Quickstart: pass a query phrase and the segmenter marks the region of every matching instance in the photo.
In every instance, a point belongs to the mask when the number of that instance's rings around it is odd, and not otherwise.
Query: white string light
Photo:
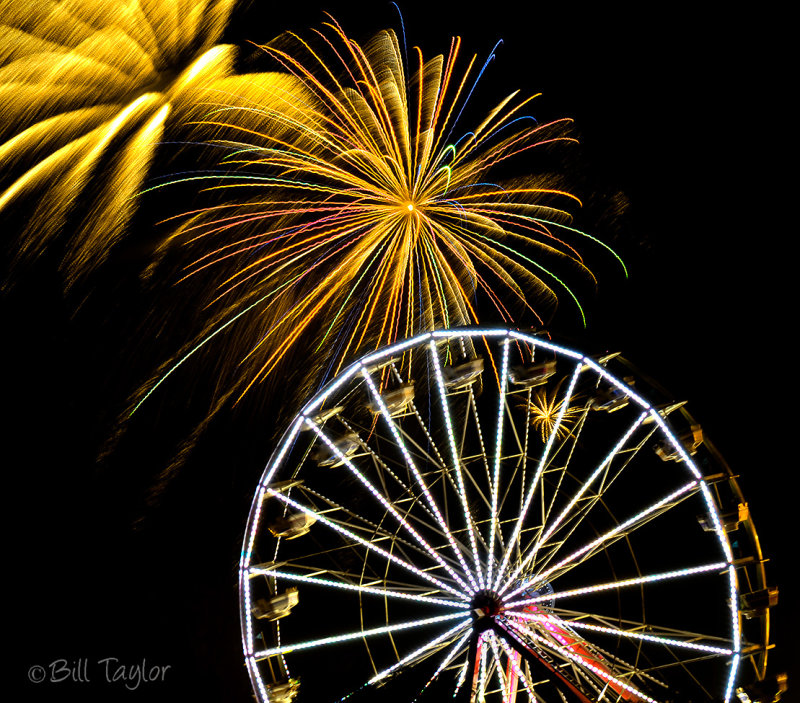
[[[504,614],[520,619],[533,622],[554,623],[563,629],[586,630],[664,645],[724,655],[732,654],[733,650],[725,648],[655,635],[646,634],[639,632],[627,631],[612,627],[595,625],[578,620],[564,620],[549,614],[538,614],[521,611],[506,611]]]
[[[508,685],[503,675],[502,664],[496,641],[497,638],[494,632],[490,632],[488,639],[494,657],[496,662],[496,670],[501,692],[502,703],[508,703]]]
[[[466,619],[459,623],[449,630],[433,639],[404,657],[395,664],[372,677],[367,684],[373,684],[389,675],[392,672],[409,662],[417,658],[420,654],[433,647],[448,637],[453,635],[471,622],[471,619]]]
[[[364,357],[359,364],[362,366],[369,366],[382,359],[386,358],[390,358],[395,354],[403,351],[413,346],[419,345],[432,337],[432,333],[426,333],[404,340],[371,355]]]
[[[453,631],[471,621],[463,619],[464,613],[452,613],[450,614],[412,621],[408,621],[390,625],[338,635],[267,649],[255,654],[256,659],[262,659],[270,656],[339,643],[351,640],[420,627],[458,618],[462,618],[462,622],[452,630]]]
[[[452,457],[452,463],[458,482],[458,490],[470,543],[478,581],[480,588],[484,587],[483,575],[480,563],[474,531],[466,497],[466,493],[461,468],[461,460],[456,445],[441,367],[435,343],[432,341],[430,345],[430,353],[432,360],[444,418],[445,426]],[[463,567],[469,575],[469,571],[464,563]],[[474,588],[478,590],[477,583]]]
[[[579,360],[584,360],[585,358],[583,354],[555,344],[539,337],[534,337],[515,330],[509,330],[508,335],[513,338],[517,338],[535,346],[541,347],[553,352],[560,354]]]
[[[306,415],[313,413],[319,407],[336,391],[341,387],[357,373],[360,367],[359,362],[356,362],[345,370],[331,383],[322,390],[320,394],[313,399],[303,408],[302,413]]]
[[[466,601],[455,601],[373,587],[358,585],[288,572],[278,569],[251,567],[249,572],[251,576],[255,575],[274,576],[292,581],[365,593],[386,597],[408,600],[435,605],[442,605],[462,609],[470,608]]]
[[[631,399],[639,405],[648,413],[651,409],[651,405],[629,387],[623,384],[612,375],[602,366],[589,357],[584,357],[584,363],[591,368],[600,376],[605,379],[608,383],[622,392],[630,399]]]
[[[626,432],[586,481],[582,485],[578,492],[571,500],[551,526],[539,537],[536,543],[526,556],[513,572],[499,591],[501,594],[507,590],[517,577],[536,556],[541,548],[566,517],[595,480],[616,456],[648,414],[642,413]]]
[[[533,686],[527,675],[523,671],[519,665],[515,653],[502,636],[497,638],[507,657],[512,670],[517,678],[522,680],[523,684],[527,691],[532,701],[538,700],[535,695],[533,690]]]
[[[593,549],[626,530],[633,525],[670,503],[697,486],[697,481],[691,481],[657,502],[590,542],[539,574],[529,581],[524,583],[506,595],[505,599],[510,599],[519,593],[532,587],[536,584],[544,581],[552,574],[570,563],[587,552]]]
[[[417,531],[358,469],[350,460],[311,419],[305,418],[306,423],[348,469],[351,473],[357,477],[362,484],[381,504],[414,538],[428,553],[436,562],[440,564],[454,580],[458,582],[465,591],[464,597],[469,589],[467,585],[441,556]]]
[[[519,631],[524,635],[555,651],[603,679],[637,696],[648,703],[658,703],[658,702],[633,686],[615,677],[604,669],[588,661],[568,648],[556,644],[532,631],[522,628],[509,619],[508,624]]]
[[[509,561],[512,551],[516,544],[523,526],[537,486],[545,467],[553,444],[572,397],[577,380],[583,365],[579,363],[575,368],[551,432],[543,452],[542,457],[532,480],[531,485],[526,495],[523,507],[517,520],[506,550],[494,584],[493,589],[501,593],[506,590],[517,574],[519,569],[509,578],[503,589],[499,589],[499,585]]]
[[[434,682],[439,675],[455,657],[461,650],[472,633],[472,629],[470,627],[463,635],[451,648],[434,673],[423,687],[422,691]]]
[[[729,703],[731,699],[740,661],[740,655],[737,653],[734,657],[731,666],[726,687],[724,699],[725,703]]]
[[[621,588],[664,580],[689,576],[716,570],[721,572],[727,565],[724,561],[705,565],[624,580],[609,582],[592,586],[547,594],[512,602],[505,604],[504,609],[511,609],[521,606],[558,598],[562,598],[602,591],[617,588]]]
[[[324,516],[309,509],[290,498],[272,489],[268,489],[269,493],[285,503],[315,518],[321,523],[373,551],[413,573],[432,583],[442,590],[450,592],[458,598],[462,598],[464,594],[445,583],[370,542],[332,521]]]
[[[507,337],[503,343],[503,350],[501,368],[495,444],[495,451],[491,497],[491,510],[487,574],[486,583],[488,584],[492,582],[496,530],[497,526],[497,508],[499,488],[500,461],[502,448],[503,424],[505,405],[505,396],[507,384],[508,366],[510,341]]]

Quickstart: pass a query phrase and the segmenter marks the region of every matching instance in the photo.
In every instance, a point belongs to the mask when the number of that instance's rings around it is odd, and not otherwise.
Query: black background
[[[796,362],[789,341],[796,299],[791,235],[796,229],[785,201],[794,166],[786,152],[791,126],[781,103],[787,88],[778,32],[787,18],[752,11],[668,5],[631,10],[619,5],[490,2],[476,8],[453,2],[405,2],[402,7],[409,46],[420,45],[425,56],[447,51],[452,34],[463,37],[464,52],[484,57],[504,39],[475,99],[486,105],[515,89],[543,93],[533,110],[538,117],[573,117],[581,142],[566,165],[586,203],[580,226],[608,237],[631,269],[627,281],[611,263],[599,265],[600,292],[589,304],[589,327],[582,331],[565,303],[550,329],[590,352],[618,350],[684,400],[739,476],[769,560],[768,575],[781,589],[781,603],[775,611],[773,670],[790,670],[800,655],[788,627],[798,619],[789,572],[796,526]],[[97,465],[97,453],[130,385],[125,315],[141,314],[120,289],[117,318],[96,302],[74,318],[53,283],[41,272],[5,298],[7,370],[7,544],[6,578],[17,590],[6,603],[12,621],[23,625],[10,639],[20,662],[9,673],[28,700],[247,700],[250,694],[238,632],[236,565],[251,495],[279,425],[277,407],[248,418],[239,413],[216,420],[158,506],[145,503],[146,488],[184,429],[174,415],[193,397],[189,384],[153,406],[122,450]],[[365,39],[376,29],[400,26],[390,3],[267,3],[255,0],[236,15],[227,39],[268,40],[286,28],[303,31],[330,11],[353,38]],[[96,661],[106,657],[171,666],[162,683],[151,682],[132,692],[105,682]],[[89,661],[91,683],[28,684],[27,668],[59,659]]]

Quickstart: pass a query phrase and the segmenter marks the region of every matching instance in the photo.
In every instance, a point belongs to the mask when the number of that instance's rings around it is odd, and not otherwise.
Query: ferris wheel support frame
[[[550,683],[565,696],[566,700],[575,703],[595,703],[578,689],[551,664],[527,646],[507,628],[502,625],[494,616],[483,613],[477,615],[473,614],[474,619],[470,638],[469,651],[466,670],[474,672],[469,686],[464,685],[456,698],[456,703],[472,703],[475,699],[478,680],[478,663],[477,659],[479,644],[483,633],[490,631],[500,637],[530,665],[532,669],[543,668],[558,680]]]

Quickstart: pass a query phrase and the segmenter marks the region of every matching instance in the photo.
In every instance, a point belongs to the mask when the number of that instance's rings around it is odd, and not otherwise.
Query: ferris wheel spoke
[[[508,613],[516,618],[530,622],[549,623],[554,623],[562,629],[566,628],[579,631],[583,630],[669,647],[674,647],[710,653],[716,655],[730,655],[734,651],[729,647],[722,647],[715,644],[709,644],[710,640],[696,641],[700,636],[692,634],[690,639],[681,639],[660,634],[652,634],[655,630],[653,626],[640,624],[636,626],[641,630],[647,629],[647,632],[636,630],[625,630],[615,627],[594,624],[575,619],[566,620],[549,613],[545,614],[528,613],[523,611],[513,611]]]
[[[423,458],[424,458],[433,466],[437,468],[440,474],[445,477],[448,482],[457,494],[459,490],[451,474],[447,468],[447,462],[440,452],[438,445],[431,434],[427,424],[423,419],[415,403],[412,400],[409,405],[411,412],[416,418],[418,427],[426,437],[428,444],[432,449],[436,457],[433,457],[411,437],[405,434]],[[444,510],[449,525],[451,522],[448,511],[447,501],[445,499]],[[398,381],[402,382],[402,380],[395,370]]]
[[[448,541],[452,549],[456,555],[466,575],[475,588],[473,577],[466,565],[462,551],[456,543],[451,531],[448,527],[440,510],[429,490],[424,479],[416,465],[401,436],[367,368],[363,366],[362,374],[370,390],[373,400],[380,409],[381,414],[394,438],[397,446],[403,455],[407,465],[414,475],[416,480]]]
[[[471,618],[467,618],[458,623],[450,629],[427,642],[423,645],[402,658],[396,663],[373,676],[367,683],[374,684],[390,675],[393,672],[411,662],[430,656],[436,652],[428,652],[447,639],[456,636],[463,628],[468,628],[471,622]]]
[[[387,576],[371,575],[367,581],[367,575],[354,576],[352,572],[344,570],[320,568],[316,566],[297,564],[291,564],[307,573],[301,574],[315,577],[323,573],[340,583],[353,583],[353,579],[359,578],[361,586],[372,588],[380,587],[381,589],[395,593],[407,593],[413,595],[419,595],[427,597],[434,597],[442,591],[427,584],[405,582],[397,578],[391,578]],[[284,562],[270,562],[256,565],[250,568],[261,570],[283,569],[288,564]],[[456,603],[456,601],[443,598],[444,603]]]
[[[519,492],[519,506],[511,509],[513,517],[506,522],[515,522],[522,511],[525,496],[524,490],[518,490],[518,486],[524,487],[527,483],[526,479],[531,427],[531,405],[532,387],[523,390],[511,391],[506,391],[506,412],[508,419],[508,427],[511,431],[518,453],[504,454],[503,461],[515,460],[510,476],[506,473],[504,493],[498,504],[497,512],[499,516],[504,514],[506,507],[506,501],[511,497],[513,492]],[[522,424],[524,431],[521,436],[513,417],[509,399],[522,394],[525,399],[521,405],[525,410],[525,415]],[[519,547],[519,540],[513,547]],[[502,542],[502,530],[499,534]]]
[[[446,470],[446,464],[442,459],[437,447],[433,443],[431,436],[426,437],[431,443],[434,449],[435,458],[428,452],[408,433],[401,427],[397,428],[401,433],[404,440],[412,447],[413,447],[424,462],[435,468],[436,472],[440,473]]]
[[[338,524],[321,514],[315,512],[275,490],[267,489],[267,492],[290,506],[312,517],[351,540],[360,544],[368,550],[373,552],[411,572],[435,585],[441,590],[449,592],[459,598],[466,598],[466,594],[458,590],[369,541],[361,537],[350,530]]]
[[[498,503],[498,539],[501,544],[501,553],[505,553],[505,543],[503,538],[502,525],[515,522],[517,513],[513,513],[513,517],[504,518],[500,517],[506,513],[506,502],[511,497],[513,485],[518,473],[522,473],[524,478],[524,459],[521,455],[515,464],[510,476],[507,481],[506,488]]]
[[[289,572],[278,568],[254,566],[248,570],[251,576],[259,575],[278,578],[290,581],[325,587],[345,590],[385,597],[434,605],[442,605],[463,610],[469,607],[464,601],[455,601],[402,591],[355,584],[346,582]]]
[[[548,457],[562,421],[571,400],[578,377],[583,369],[583,365],[580,361],[575,367],[571,377],[570,382],[555,422],[546,444],[541,458],[525,497],[524,503],[505,551],[492,589],[497,591],[503,577],[514,547],[519,537],[534,495],[544,470],[548,463]],[[520,570],[519,566],[514,575],[508,580],[509,584]],[[504,585],[503,590],[508,586]]]
[[[381,483],[384,488],[384,496],[387,490],[383,474],[387,474],[396,482],[403,492],[402,502],[410,502],[411,506],[417,505],[435,522],[436,517],[421,496],[400,478],[381,458],[372,447],[361,441],[361,448],[369,454],[376,467],[376,472],[381,479]],[[439,525],[424,519],[411,511],[411,507],[405,513],[407,518],[413,519],[416,523],[434,532],[446,539],[448,538]],[[340,421],[348,431],[356,434],[358,428],[339,417]],[[420,447],[412,441],[413,445],[422,451]],[[452,482],[452,478],[448,473],[447,478]],[[424,457],[428,455],[423,452]]]
[[[485,695],[486,687],[487,672],[486,672],[488,656],[487,655],[486,640],[489,634],[485,632],[480,635],[479,643],[480,649],[478,660],[478,684],[477,689],[479,698]]]
[[[530,642],[534,642],[544,647],[567,661],[576,664],[583,673],[590,672],[596,676],[623,689],[649,703],[659,703],[657,701],[632,685],[613,675],[605,669],[574,652],[569,648],[557,644],[550,639],[539,634],[510,620],[507,623],[517,632],[523,635]]]
[[[589,646],[593,654],[598,655],[608,662],[612,662],[616,668],[613,674],[618,679],[638,677],[656,685],[667,691],[670,686],[658,676],[672,669],[679,668],[701,688],[709,699],[714,698],[697,677],[691,666],[701,662],[705,662],[720,657],[720,653],[706,653],[688,658],[679,656],[674,652],[670,646],[665,646],[664,650],[672,657],[672,661],[655,664],[643,662],[637,657],[637,664],[633,665],[594,643],[588,642],[585,638],[570,644],[571,650],[576,646]]]
[[[580,510],[569,517],[561,525],[561,529],[569,525],[569,530],[559,538],[545,558],[536,562],[536,570],[540,572],[549,562],[553,560],[567,541],[592,511],[598,502],[602,501],[607,491],[616,480],[625,470],[653,434],[652,432],[642,439],[637,446],[629,450],[624,461],[609,478],[608,472],[604,472],[601,484],[595,491],[593,495],[582,498],[585,502]],[[582,561],[588,559],[590,555],[587,555]],[[633,529],[625,534],[632,534]],[[646,520],[641,524],[646,524]]]
[[[676,491],[610,531],[597,540],[592,540],[589,552],[584,548],[570,555],[569,559],[580,556],[580,560],[569,566],[551,578],[556,578],[575,566],[588,560],[599,551],[606,549],[619,540],[630,536],[638,529],[680,504],[684,500],[696,493],[700,486],[699,481],[691,481]],[[555,542],[551,543],[549,552],[541,559],[536,562],[537,580],[543,573],[552,574],[554,569],[546,567],[557,556],[569,539],[591,513],[597,503],[602,502],[606,492],[627,467],[651,435],[647,435],[627,456],[625,461],[608,480],[604,480],[605,485],[597,490],[593,496],[586,497],[583,507],[564,522],[560,528],[569,526],[569,530]],[[563,565],[563,558],[558,564]]]
[[[461,688],[464,684],[467,677],[467,673],[469,665],[469,655],[467,657],[460,669],[459,674],[457,678],[452,698],[456,698]]]
[[[497,640],[503,649],[513,673],[517,680],[521,680],[530,697],[531,702],[539,700],[534,691],[533,684],[528,676],[519,665],[518,659],[513,651],[503,637],[496,637]]]
[[[601,473],[607,468],[636,430],[648,415],[645,411],[638,418],[629,428],[586,481],[582,485],[553,523],[542,533],[528,553],[508,578],[499,592],[504,593],[522,571],[536,556],[538,552],[569,514]]]
[[[734,650],[734,642],[729,638],[655,624],[651,622],[621,618],[616,615],[607,617],[595,612],[589,614],[583,611],[567,609],[557,606],[548,609],[548,613],[571,625],[572,621],[583,622],[590,619],[600,626],[615,629],[625,628],[623,632],[640,632],[667,639],[673,639],[684,642],[701,642],[720,649],[729,649]],[[529,615],[528,611],[516,611],[517,613],[524,612]]]
[[[475,472],[469,470],[469,462],[475,460],[475,457],[462,457],[461,461],[464,468],[464,472],[471,485],[474,489],[474,493],[479,497],[481,504],[485,507],[487,511],[491,509],[491,497],[485,494],[483,488],[479,482],[479,476],[476,477]],[[475,530],[476,534],[476,540],[480,541],[488,551],[488,544],[486,540],[479,530]],[[473,519],[473,530],[476,522]],[[459,490],[456,485],[454,489]]]
[[[646,508],[600,536],[576,550],[556,563],[539,572],[529,581],[507,594],[505,598],[511,598],[520,592],[546,580],[554,580],[579,564],[586,561],[618,540],[627,537],[640,528],[679,504],[684,500],[696,493],[698,489],[698,482],[694,480],[685,484],[660,500],[653,503]]]
[[[298,488],[311,503],[309,508],[317,513],[326,515],[330,521],[347,529],[359,530],[369,537],[369,542],[390,541],[408,558],[405,552],[406,548],[419,555],[427,555],[426,551],[420,546],[401,537],[396,534],[385,529],[380,525],[343,506],[324,495],[304,485],[299,485]],[[339,546],[319,552],[306,553],[303,558],[310,559],[319,555],[334,552],[343,547]],[[313,497],[330,506],[325,509],[320,509],[314,504]],[[347,521],[332,515],[340,512],[347,516]]]
[[[523,567],[535,556],[537,552],[557,530],[567,518],[575,507],[584,497],[599,477],[604,477],[612,462],[617,456],[637,429],[647,417],[647,413],[642,413],[638,418],[628,429],[613,448],[585,481],[581,484],[579,489],[554,521],[545,529],[543,524],[543,531],[533,546],[531,554],[523,560]],[[603,493],[598,490],[593,498],[588,503],[586,512],[591,509],[596,501]],[[622,464],[621,471],[626,464]]]
[[[489,461],[483,434],[481,422],[476,399],[476,395],[473,387],[471,384],[468,390],[468,410],[465,414],[465,418],[464,439],[466,439],[466,422],[469,417],[469,412],[471,411],[473,420],[475,424],[475,428],[479,442],[480,450],[480,457],[487,477],[490,477]]]
[[[432,449],[435,457],[427,453],[419,444],[414,443],[418,450],[433,465],[444,471],[447,467],[447,463],[445,459],[442,455],[437,444],[431,434],[427,424],[423,419],[414,401],[412,399],[409,404],[409,408],[416,420],[416,424],[426,437],[429,445]],[[400,382],[403,380],[395,370],[396,379]]]
[[[414,490],[399,477],[395,471],[390,468],[387,464],[370,445],[363,441],[359,443],[363,450],[369,454],[376,467],[376,472],[384,485],[384,492],[386,490],[384,473],[389,475],[398,485],[406,496],[415,500],[420,499]],[[338,418],[347,431],[357,435],[357,427],[342,418]],[[424,502],[420,502],[420,507],[428,513],[431,517],[436,519],[433,513]],[[420,446],[416,445],[417,449],[421,450]],[[440,530],[436,527],[431,529]]]
[[[542,508],[541,524],[545,525],[549,520],[557,498],[561,495],[561,488],[565,478],[569,473],[573,456],[587,422],[590,407],[588,404],[583,410],[579,418],[577,418],[572,429],[566,433],[557,448],[551,452],[549,464],[544,473],[554,473],[558,475],[557,480],[549,482],[552,484],[550,501],[546,501],[544,484],[540,492]],[[560,467],[553,466],[565,448],[567,448],[566,456],[558,462]]]
[[[526,483],[527,466],[531,421],[531,397],[532,389],[527,389],[526,394],[524,427],[525,425],[524,442],[522,449],[521,466],[521,477],[520,484],[524,489],[520,492],[519,501],[518,516],[523,513],[525,494],[524,488]],[[516,553],[516,558],[520,559],[520,541],[518,537],[520,533],[517,529],[517,536],[509,542],[507,549],[509,553],[508,559],[504,556],[506,563],[511,557],[512,548]]]
[[[422,550],[420,546],[397,536],[387,530],[383,529],[380,525],[325,495],[302,483],[297,489],[311,502],[310,508],[322,514],[336,514],[343,513],[348,519],[330,518],[336,523],[353,529],[357,529],[380,534],[382,538],[394,539],[416,550]],[[329,507],[323,508],[318,508],[314,501],[315,498]]]
[[[598,654],[615,667],[615,674],[621,678],[626,678],[630,680],[637,678],[645,680],[649,683],[656,685],[668,692],[669,687],[663,680],[653,674],[654,667],[643,665],[641,661],[641,651],[637,652],[637,665],[627,661],[608,650],[603,648],[596,644],[582,638],[581,641],[584,646],[590,646],[593,653]]]
[[[436,616],[419,620],[407,621],[365,630],[361,629],[357,631],[312,640],[308,640],[297,643],[288,644],[266,649],[254,654],[257,660],[296,651],[332,645],[352,640],[370,637],[405,630],[413,629],[460,618],[461,622],[445,635],[452,631],[454,632],[469,623],[469,619],[464,620],[464,613],[451,613],[446,615]]]
[[[565,598],[614,589],[618,589],[671,579],[689,577],[713,571],[726,571],[728,564],[724,562],[716,562],[708,564],[677,570],[647,575],[629,579],[614,581],[563,591],[556,591],[550,594],[523,599],[506,603],[505,607],[510,610],[522,606],[559,598]]]
[[[422,687],[422,691],[426,690],[439,676],[456,656],[463,650],[468,640],[472,633],[472,629],[468,628],[464,634],[458,639],[448,651],[446,655],[426,684]]]
[[[458,493],[463,511],[466,529],[468,534],[477,581],[473,588],[478,589],[478,583],[483,585],[483,575],[478,552],[472,515],[469,509],[466,495],[466,491],[462,475],[460,454],[456,446],[452,420],[447,399],[447,395],[435,341],[431,340],[429,347],[431,359],[433,363],[437,387],[439,392],[441,405],[451,452],[452,464],[458,483]],[[471,573],[464,563],[463,568],[467,574]]]
[[[374,486],[370,482],[340,450],[335,444],[312,420],[307,418],[306,423],[348,469],[380,503],[409,533],[423,548],[465,591],[469,590],[468,586],[444,560],[434,548],[428,543],[383,494]]]
[[[494,632],[490,632],[488,639],[495,662],[495,668],[498,680],[503,703],[508,703],[508,690],[509,688],[508,681],[503,670],[502,663],[497,643],[497,637]]]
[[[497,422],[495,437],[494,455],[491,495],[490,529],[488,542],[489,548],[487,559],[487,584],[492,582],[495,554],[495,537],[497,529],[499,482],[500,469],[502,450],[503,431],[506,401],[506,393],[510,339],[506,338],[503,343],[498,407],[496,418]]]

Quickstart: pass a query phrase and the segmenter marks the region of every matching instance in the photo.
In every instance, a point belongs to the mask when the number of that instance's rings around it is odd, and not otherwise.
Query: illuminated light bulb
[[[541,476],[544,470],[558,431],[571,400],[577,380],[582,370],[582,363],[578,363],[573,372],[557,418],[547,443],[530,487],[526,495],[523,507],[516,522],[513,533],[508,543],[509,547],[505,552],[494,586],[494,590],[498,590],[501,594],[509,588],[523,568],[518,566],[506,581],[502,588],[498,589],[500,583],[512,552],[512,546],[516,544],[524,523],[535,492]]]
[[[641,520],[662,508],[697,486],[697,481],[691,481],[667,496],[627,520],[571,554],[539,574],[534,579],[525,582],[504,597],[508,600],[525,590],[547,579],[552,573],[569,564],[575,559],[635,525]]]
[[[460,621],[457,625],[428,642],[421,647],[402,658],[395,664],[381,672],[377,673],[373,678],[368,681],[368,684],[373,684],[389,675],[392,672],[400,668],[409,662],[415,659],[422,653],[438,644],[442,641],[458,632],[462,628],[470,624],[470,619]],[[472,634],[470,629],[467,634]]]
[[[575,596],[617,588],[621,588],[670,579],[691,576],[712,571],[723,571],[727,565],[724,561],[715,563],[668,572],[664,572],[636,578],[610,582],[582,588],[578,588],[511,602],[505,604],[505,609],[509,610],[516,607],[544,601],[549,599]]]
[[[484,587],[483,575],[478,555],[477,543],[466,496],[466,491],[461,470],[460,455],[456,445],[455,437],[441,367],[435,342],[431,340],[429,347],[442,409],[451,453],[452,461],[458,484],[458,491],[463,511],[476,572],[480,589]],[[470,582],[476,587],[468,569],[462,560],[462,566],[470,578]],[[464,558],[458,552],[460,560]]]
[[[505,397],[507,385],[510,341],[508,337],[503,341],[503,351],[500,381],[500,391],[497,416],[497,422],[495,440],[495,456],[491,498],[491,508],[493,517],[490,524],[488,552],[487,584],[491,583],[494,563],[494,547],[497,524],[496,520],[499,488],[500,460],[502,447],[504,410],[506,401]]]
[[[611,675],[603,669],[591,663],[581,656],[566,648],[554,644],[537,634],[521,627],[512,621],[508,622],[515,630],[528,637],[561,654],[579,665],[618,687],[622,688],[648,703],[658,703],[656,700],[646,695],[634,687]]]
[[[463,609],[470,608],[467,602],[447,600],[433,597],[395,591],[366,586],[362,586],[315,577],[307,576],[270,568],[251,567],[247,575],[252,576],[257,575],[272,576],[282,579],[315,585],[330,587],[387,597],[410,600],[425,603],[441,605]]]
[[[509,646],[503,638],[497,638],[506,655],[514,673],[520,681],[521,679],[524,686],[528,692],[531,700],[536,700],[533,691],[533,686],[526,674],[522,670],[517,663],[513,655],[514,654]]]
[[[402,560],[402,559],[350,531],[320,514],[315,512],[280,493],[271,489],[267,489],[269,494],[275,497],[291,507],[315,518],[321,523],[338,532],[354,542],[358,543],[370,550],[379,554],[389,561],[393,562],[435,585],[441,590],[448,591],[460,599],[465,595],[427,573]]]
[[[595,625],[576,620],[562,620],[549,615],[540,615],[523,612],[512,612],[514,617],[521,620],[544,623],[545,627],[552,631],[553,627],[552,622],[556,622],[563,628],[570,628],[576,630],[585,630],[602,633],[669,646],[707,652],[722,655],[733,655],[733,650],[726,648],[689,641],[685,641],[658,635],[651,635],[639,632],[626,631],[617,628]]]
[[[461,622],[445,634],[445,637],[471,621],[463,619],[465,615],[461,612],[414,621],[409,621],[380,627],[369,630],[361,630],[341,635],[328,637],[267,649],[255,654],[256,659],[263,659],[273,655],[314,648],[360,638],[372,636],[434,624],[439,622],[461,618]]]
[[[355,466],[323,432],[312,420],[306,417],[305,422],[329,448],[335,455],[358,479],[393,516],[436,561],[467,591],[468,587],[449,565],[442,559],[436,551],[408,522],[380,492],[367,479]],[[380,407],[385,408],[383,400]]]
[[[725,703],[730,703],[736,678],[738,671],[740,659],[740,655],[737,653],[734,657],[730,672],[729,673],[724,699]]]
[[[428,503],[448,541],[459,561],[473,588],[477,590],[477,585],[464,560],[463,556],[452,535],[421,474],[409,452],[379,392],[366,367],[362,367],[362,374],[368,386],[372,396],[378,406],[395,441],[402,454],[407,465],[415,477]],[[468,526],[470,523],[466,504],[464,506]],[[473,554],[476,554],[476,548],[473,543]]]
[[[452,660],[461,650],[472,633],[472,629],[470,627],[462,636],[451,649],[432,676],[425,685],[422,690],[424,690],[433,683],[439,675]]]

